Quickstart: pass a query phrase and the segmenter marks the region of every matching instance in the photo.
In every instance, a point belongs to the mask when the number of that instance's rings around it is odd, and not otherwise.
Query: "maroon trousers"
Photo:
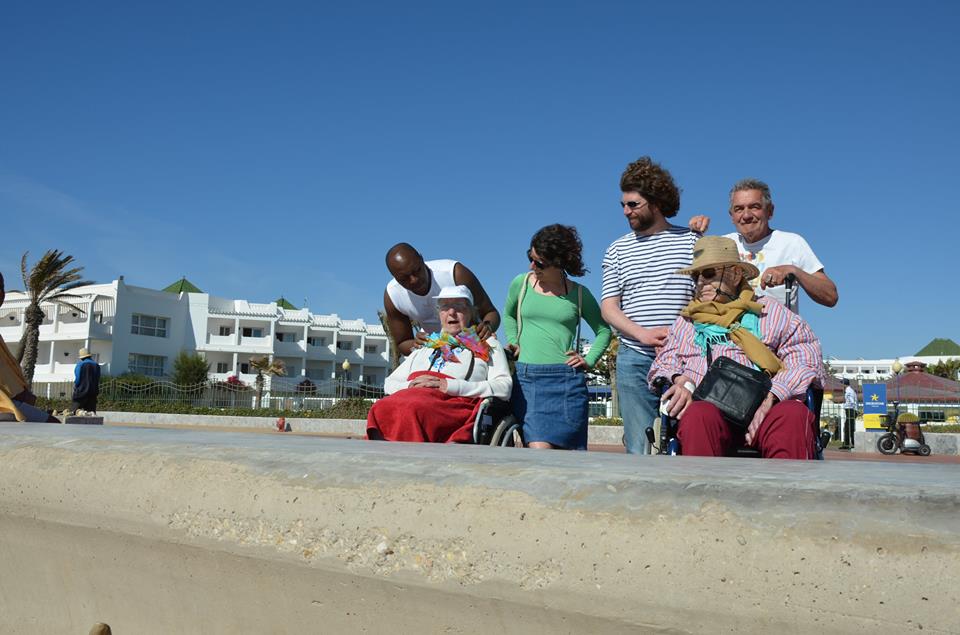
[[[815,458],[815,442],[813,428],[813,415],[803,403],[795,400],[788,400],[772,406],[758,429],[753,446],[759,449],[763,458],[799,459],[803,460]],[[679,425],[678,436],[683,456],[726,456],[745,443],[743,431],[738,431],[725,421],[716,406],[708,402],[696,401],[687,406]]]

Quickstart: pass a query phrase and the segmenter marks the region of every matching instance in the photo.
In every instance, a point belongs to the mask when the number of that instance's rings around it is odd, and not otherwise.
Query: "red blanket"
[[[394,441],[425,442],[471,443],[473,425],[481,400],[477,398],[451,396],[433,388],[407,388],[376,402],[368,413],[367,428],[367,438]]]

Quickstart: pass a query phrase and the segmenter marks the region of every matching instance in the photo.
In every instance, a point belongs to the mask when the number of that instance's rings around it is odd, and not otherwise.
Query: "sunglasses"
[[[695,273],[695,278],[702,278],[706,280],[712,279],[718,276],[718,275],[723,276],[723,269],[707,268]]]
[[[622,201],[621,199],[620,204],[621,208],[624,207],[628,207],[631,209],[635,209],[643,206],[648,204],[648,201]]]
[[[548,266],[543,262],[535,259],[532,255],[532,251],[528,249],[527,255],[529,262],[533,264],[536,269],[542,270]]]

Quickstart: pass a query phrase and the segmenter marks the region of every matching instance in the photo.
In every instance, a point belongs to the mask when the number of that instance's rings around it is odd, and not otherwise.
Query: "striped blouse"
[[[757,300],[764,308],[760,316],[759,327],[762,340],[781,361],[782,368],[772,379],[771,392],[781,401],[794,397],[801,398],[810,384],[815,382],[822,386],[824,378],[821,347],[819,341],[807,323],[798,315],[793,313],[771,298],[763,296]],[[670,328],[667,340],[652,366],[647,380],[652,390],[655,379],[662,377],[669,379],[678,374],[683,374],[699,384],[707,370],[707,359],[694,342],[693,320],[680,316]],[[711,346],[713,357],[725,356],[749,367],[754,365],[739,347],[731,344]]]

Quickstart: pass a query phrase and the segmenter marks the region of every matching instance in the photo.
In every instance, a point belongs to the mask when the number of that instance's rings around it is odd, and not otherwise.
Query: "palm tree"
[[[286,374],[284,362],[279,359],[271,359],[268,355],[260,358],[251,358],[250,362],[250,366],[257,370],[257,376],[255,381],[257,389],[256,402],[255,408],[260,410],[265,380],[265,375],[278,376],[282,376]]]
[[[86,313],[73,304],[80,296],[69,293],[72,289],[93,283],[82,279],[80,273],[84,267],[70,267],[75,258],[58,250],[49,250],[28,270],[28,251],[23,254],[21,262],[21,272],[26,294],[30,300],[24,318],[25,327],[18,354],[22,370],[28,385],[32,384],[38,353],[39,329],[46,315],[41,308],[42,303],[54,303],[65,306],[80,313]]]

